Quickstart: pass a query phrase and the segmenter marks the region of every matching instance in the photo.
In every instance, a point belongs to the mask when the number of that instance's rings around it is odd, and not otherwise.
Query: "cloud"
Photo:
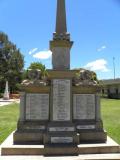
[[[34,54],[33,57],[39,59],[49,59],[51,57],[52,53],[50,50],[46,50],[48,51],[41,51]]]
[[[33,54],[34,53],[38,50],[38,48],[34,48],[29,51],[29,55]]]
[[[88,63],[88,64],[84,66],[86,69],[91,69],[89,70],[96,71],[107,72],[111,71],[107,68],[107,61],[104,59],[100,59],[93,61]]]
[[[96,50],[98,51],[96,52],[100,52],[106,49],[108,47],[104,45],[102,46]]]

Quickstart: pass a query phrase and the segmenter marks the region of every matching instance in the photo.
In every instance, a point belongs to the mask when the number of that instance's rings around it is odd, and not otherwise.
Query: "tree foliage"
[[[1,32],[0,33],[0,87],[3,91],[4,87],[4,86],[6,79],[9,83],[9,86],[11,91],[14,91],[19,83],[21,82],[22,78],[22,74],[21,70],[22,72],[24,65],[24,58],[19,49],[17,49],[16,45],[11,42],[8,38],[8,37],[5,33]]]
[[[28,69],[34,69],[32,70],[37,69],[41,70],[42,77],[44,77],[48,75],[48,73],[47,73],[45,65],[41,64],[43,63],[38,62],[35,62],[31,63]]]

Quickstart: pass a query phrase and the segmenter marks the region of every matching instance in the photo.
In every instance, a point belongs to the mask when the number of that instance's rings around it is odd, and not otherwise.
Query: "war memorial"
[[[71,41],[70,35],[67,31],[66,15],[65,0],[57,0],[57,5],[56,28],[55,33],[53,33],[53,40],[50,41],[50,49],[52,52],[52,69],[48,71],[48,76],[43,78],[41,76],[41,70],[33,70],[29,71],[29,79],[22,82],[21,87],[20,111],[20,115],[17,126],[17,130],[9,137],[3,145],[2,150],[2,155],[68,155],[74,155],[96,153],[115,153],[119,152],[119,146],[115,143],[110,146],[107,143],[107,133],[108,132],[104,131],[100,108],[100,96],[101,88],[97,82],[93,77],[93,72],[84,69],[76,70],[70,70],[70,51],[74,41]],[[9,146],[7,146],[7,141],[12,144]]]

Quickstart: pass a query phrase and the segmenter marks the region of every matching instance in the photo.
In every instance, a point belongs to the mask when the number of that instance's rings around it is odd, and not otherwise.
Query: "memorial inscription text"
[[[48,120],[49,118],[49,94],[27,94],[26,97],[26,120]]]
[[[70,119],[70,92],[71,82],[70,80],[60,79],[54,79],[53,82],[53,120],[56,121],[69,121]]]
[[[95,95],[93,94],[74,94],[73,99],[73,115],[74,119],[82,119],[80,120],[85,119],[95,119]]]

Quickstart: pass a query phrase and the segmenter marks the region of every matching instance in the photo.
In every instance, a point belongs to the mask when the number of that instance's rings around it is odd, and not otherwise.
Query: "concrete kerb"
[[[12,99],[8,100],[0,99],[0,107],[3,106],[8,105],[14,103],[19,103],[21,101],[18,99]]]

